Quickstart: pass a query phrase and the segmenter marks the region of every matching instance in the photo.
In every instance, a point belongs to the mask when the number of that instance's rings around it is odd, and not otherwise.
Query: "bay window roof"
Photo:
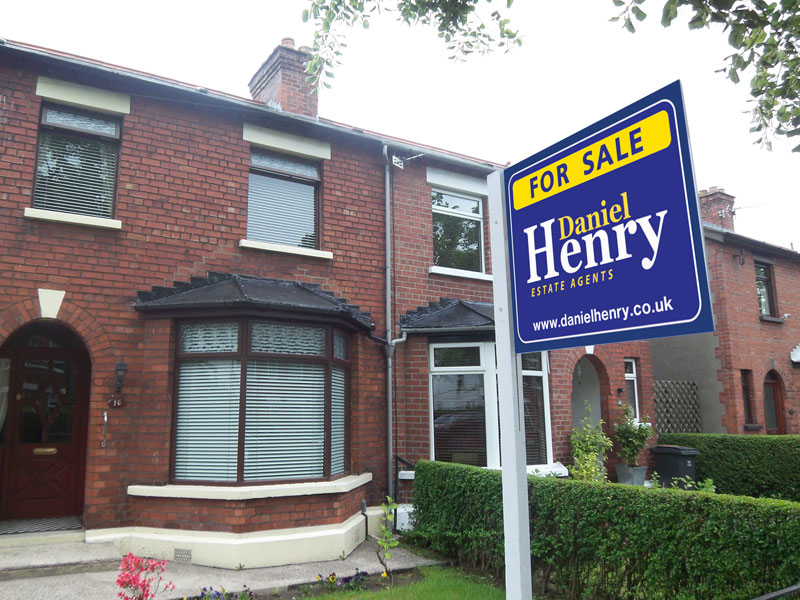
[[[189,282],[176,282],[172,287],[156,286],[150,291],[138,291],[135,309],[141,313],[153,316],[171,316],[193,310],[213,311],[218,309],[263,312],[267,311],[317,315],[340,320],[356,328],[368,331],[375,329],[370,314],[322,289],[319,285],[292,281],[210,272],[206,278],[195,277]]]
[[[448,332],[479,331],[494,331],[494,313],[493,304],[456,299],[443,298],[438,302],[433,302],[428,305],[409,312],[400,318],[401,329],[410,333],[415,332],[431,331]]]

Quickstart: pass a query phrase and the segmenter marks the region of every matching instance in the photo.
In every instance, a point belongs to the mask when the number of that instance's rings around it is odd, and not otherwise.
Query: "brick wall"
[[[426,163],[424,159],[406,162],[404,170],[392,169],[392,185],[394,241],[394,314],[398,316],[444,297],[485,302],[492,302],[492,282],[428,273],[433,261],[431,186],[426,183]],[[397,454],[411,462],[431,456],[428,344],[435,340],[422,335],[412,335],[395,352],[395,379],[394,427]],[[604,408],[603,419],[610,423],[623,413],[617,402],[617,388],[625,388],[624,358],[638,358],[641,403],[643,413],[654,415],[652,381],[649,345],[643,342],[597,346],[593,359],[606,383],[601,392]],[[572,428],[572,374],[577,362],[586,352],[584,348],[551,352],[550,399],[554,459],[566,463],[571,462],[568,438]],[[489,253],[489,218],[484,216],[484,257],[487,273],[491,273],[491,257]],[[407,485],[401,485],[401,498],[407,498]],[[466,175],[477,177],[482,175],[464,171]],[[484,215],[488,215],[488,207],[484,202]]]
[[[796,318],[800,313],[800,260],[787,258],[732,241],[724,241],[717,236],[706,236],[708,266],[711,274],[711,288],[714,299],[715,334],[720,340],[715,354],[722,364],[717,376],[724,387],[719,399],[725,407],[721,425],[730,433],[764,433],[764,429],[745,429],[744,402],[741,381],[741,370],[752,370],[752,402],[755,425],[765,426],[763,381],[771,370],[778,375],[782,392],[787,433],[800,433],[800,423],[798,419],[798,379],[788,354],[800,343],[800,324]],[[788,319],[767,320],[760,318],[755,283],[754,259],[771,260],[778,315],[790,314]]]
[[[134,483],[166,483],[169,478],[169,451],[172,405],[170,376],[173,356],[171,322],[163,320],[144,320],[132,309],[136,292],[217,271],[314,283],[371,313],[379,331],[385,329],[383,304],[384,282],[383,162],[379,146],[331,136],[332,158],[322,166],[321,203],[321,247],[334,253],[334,261],[239,249],[239,240],[245,239],[248,177],[249,145],[242,140],[243,115],[231,110],[216,110],[177,100],[154,99],[155,90],[124,82],[74,76],[76,82],[131,94],[131,114],[123,118],[115,217],[124,223],[120,232],[22,218],[24,209],[31,205],[40,102],[35,93],[37,66],[11,62],[6,55],[0,63],[0,240],[0,275],[5,287],[0,303],[0,340],[38,316],[37,287],[67,291],[59,317],[85,341],[92,360],[92,383],[89,413],[85,513],[87,527],[109,527],[136,522],[139,506],[127,503],[125,487]],[[373,470],[374,482],[365,493],[374,504],[386,487],[383,353],[362,334],[354,334],[352,370],[352,464],[355,471]],[[122,357],[130,365],[125,385],[126,407],[109,410],[107,447],[101,449],[102,413],[112,389],[113,365]],[[278,129],[282,124],[249,114],[247,122]],[[66,78],[65,74],[41,70],[44,75]],[[290,132],[306,136],[309,132],[294,128]]]

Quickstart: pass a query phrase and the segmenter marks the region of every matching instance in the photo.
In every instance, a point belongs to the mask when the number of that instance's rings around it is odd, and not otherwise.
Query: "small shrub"
[[[176,588],[172,582],[165,582],[162,589],[163,574],[166,568],[167,561],[142,558],[130,553],[122,559],[119,569],[120,571],[115,583],[119,589],[117,596],[122,600],[153,600],[161,589],[166,592]]]
[[[573,429],[570,439],[574,464],[568,468],[573,478],[584,481],[605,481],[607,476],[604,464],[605,454],[612,446],[612,441],[602,430],[603,420],[598,420],[596,424],[592,422],[590,411],[587,405],[587,412],[580,422],[579,426]]]
[[[384,518],[380,526],[380,536],[377,540],[378,549],[376,551],[378,559],[384,570],[382,575],[393,580],[391,569],[388,566],[388,560],[392,557],[391,549],[399,545],[399,541],[393,536],[392,526],[394,521],[394,511],[398,506],[390,497],[386,497],[387,502],[380,505],[384,513]],[[387,522],[391,525],[389,527],[385,526]]]

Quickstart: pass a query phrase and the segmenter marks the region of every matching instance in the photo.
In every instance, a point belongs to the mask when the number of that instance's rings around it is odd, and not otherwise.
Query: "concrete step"
[[[3,536],[4,540],[0,550],[0,581],[8,581],[18,579],[59,576],[73,574],[117,570],[121,560],[120,554],[111,543],[86,544],[82,541],[72,541],[72,537],[64,534],[76,532],[51,532],[32,534],[17,534],[13,536]]]

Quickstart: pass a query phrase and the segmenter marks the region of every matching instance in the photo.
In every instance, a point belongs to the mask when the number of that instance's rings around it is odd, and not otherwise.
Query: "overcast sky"
[[[649,0],[643,6],[650,14],[634,36],[607,20],[616,13],[611,0],[517,0],[510,14],[525,43],[510,54],[497,53],[458,64],[448,59],[445,46],[430,29],[397,25],[390,16],[373,21],[371,29],[349,31],[343,66],[337,70],[333,89],[321,92],[320,117],[501,163],[519,161],[673,81],[682,80],[698,189],[717,186],[737,197],[736,232],[772,243],[800,248],[800,154],[791,154],[789,142],[776,142],[771,153],[752,144],[747,80],[735,86],[716,72],[731,51],[721,30],[688,31],[683,22],[665,30],[659,24],[662,0]],[[140,0],[136,3],[40,0],[28,3],[6,3],[0,23],[0,37],[61,50],[248,97],[247,82],[282,37],[294,37],[297,46],[312,43],[312,28],[300,20],[306,2],[299,0],[202,2]]]

